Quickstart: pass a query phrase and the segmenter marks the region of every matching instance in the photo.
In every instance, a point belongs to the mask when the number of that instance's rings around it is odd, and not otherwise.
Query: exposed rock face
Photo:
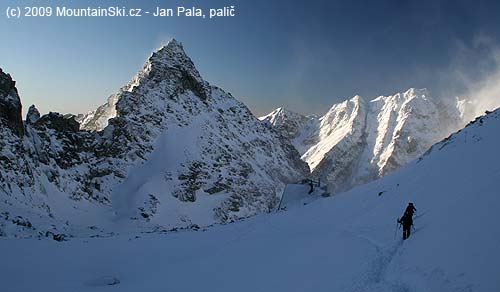
[[[0,121],[12,130],[17,136],[22,136],[24,132],[24,128],[22,119],[21,114],[22,108],[19,96],[17,90],[15,86],[15,81],[12,80],[11,76],[5,73],[0,69]]]
[[[310,172],[291,143],[256,119],[245,106],[227,93],[203,80],[180,43],[174,40],[148,58],[142,70],[125,86],[109,98],[108,102],[90,115],[77,116],[82,125],[75,121],[75,117],[52,113],[39,117],[35,108],[30,109],[27,118],[25,135],[17,138],[11,130],[5,131],[2,142],[0,181],[5,193],[5,200],[0,201],[0,211],[29,219],[35,229],[57,234],[80,234],[112,231],[109,214],[116,213],[123,220],[133,220],[135,227],[147,230],[209,225],[213,223],[230,221],[270,210],[276,206],[285,183],[300,180]],[[34,230],[5,223],[4,234],[32,234]]]
[[[36,120],[35,127],[40,128],[44,127],[49,129],[53,129],[59,132],[78,132],[80,126],[78,122],[72,117],[66,117],[58,113],[51,112],[45,115],[44,115]]]
[[[293,144],[301,154],[304,161],[308,162],[314,177],[320,178],[329,184],[331,192],[336,193],[381,177],[408,163],[423,154],[429,147],[465,125],[467,121],[464,117],[467,110],[466,104],[462,101],[451,103],[433,99],[425,89],[410,89],[405,92],[387,96],[381,96],[369,101],[357,96],[335,105],[323,116],[319,118],[310,117],[305,123],[305,117],[287,113],[288,119],[280,119],[282,110],[273,113],[263,118],[267,123],[281,132],[283,136],[292,138]]]
[[[35,106],[36,105],[31,105],[28,110],[26,117],[26,123],[32,125],[36,123],[40,118],[40,114],[38,110]]]
[[[116,93],[111,95],[105,104],[101,106],[96,110],[80,116],[76,119],[81,123],[81,129],[100,131],[104,129],[108,124],[109,119],[113,118],[119,114],[124,114],[136,110],[135,106],[141,106],[142,98],[135,96],[136,98],[129,102],[126,106],[122,107],[120,113],[117,111],[120,107],[116,105],[119,99],[128,92],[132,92],[146,76],[151,85],[155,85],[162,84],[166,86],[172,98],[187,91],[192,92],[203,100],[208,99],[210,88],[202,78],[191,60],[185,53],[181,44],[174,39],[152,55],[142,69],[127,85],[123,87]]]

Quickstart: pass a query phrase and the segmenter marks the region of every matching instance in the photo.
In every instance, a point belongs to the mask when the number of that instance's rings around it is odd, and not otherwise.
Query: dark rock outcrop
[[[51,112],[39,118],[35,124],[35,127],[39,128],[42,127],[53,129],[59,132],[79,132],[79,123],[75,120],[73,116],[66,117],[59,113]]]
[[[26,123],[31,125],[36,123],[40,118],[40,114],[38,110],[35,106],[36,105],[31,105],[28,110],[28,112],[26,116]]]
[[[0,122],[3,123],[13,131],[16,135],[21,136],[24,134],[24,128],[21,114],[22,110],[22,106],[15,84],[10,75],[5,73],[0,68]]]

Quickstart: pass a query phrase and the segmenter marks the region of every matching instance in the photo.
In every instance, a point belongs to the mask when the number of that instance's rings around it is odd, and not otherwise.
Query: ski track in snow
[[[358,238],[366,242],[376,250],[376,256],[372,259],[367,260],[364,271],[351,280],[352,286],[345,287],[344,291],[360,292],[381,291],[406,292],[410,291],[408,287],[400,283],[394,283],[389,281],[386,276],[387,270],[391,264],[395,256],[402,247],[404,242],[400,237],[401,233],[401,229],[398,229],[397,239],[392,243],[385,245],[366,235],[365,236],[363,231],[359,232],[349,229],[337,231],[343,235],[347,235],[351,237]]]
[[[346,290],[354,292],[385,291],[402,292],[411,291],[408,287],[403,284],[390,282],[386,277],[387,270],[395,256],[401,248],[403,244],[402,240],[398,238],[397,242],[387,247],[381,248],[377,246],[377,255],[374,260],[370,261],[367,270],[351,281],[354,285]],[[371,242],[371,240],[367,239]]]

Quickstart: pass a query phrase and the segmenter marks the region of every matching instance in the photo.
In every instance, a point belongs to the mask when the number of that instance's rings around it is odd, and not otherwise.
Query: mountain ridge
[[[321,117],[304,116],[288,111],[282,108],[260,118],[266,125],[277,130],[284,136],[289,138],[312,170],[312,176],[328,183],[332,193],[341,192],[383,176],[419,157],[430,147],[465,125],[470,114],[470,108],[467,101],[456,99],[455,103],[438,100],[432,97],[427,89],[410,88],[402,92],[368,99],[357,95],[333,106]]]
[[[51,234],[83,235],[112,233],[116,227],[111,219],[116,214],[133,229],[144,230],[166,229],[224,223],[271,210],[276,206],[285,183],[301,179],[309,170],[290,143],[260,123],[250,112],[246,106],[227,93],[203,80],[180,43],[173,40],[149,57],[141,70],[109,99],[100,115],[89,118],[86,130],[71,116],[52,113],[38,117],[36,108],[31,109],[22,127],[26,129],[26,135],[14,138],[2,149],[15,148],[1,163],[0,182],[6,192],[6,200],[0,202],[2,233],[7,235],[40,236]],[[18,215],[29,222],[30,228],[16,224]],[[13,137],[11,128],[2,130],[4,137]],[[8,166],[14,163],[25,167]]]

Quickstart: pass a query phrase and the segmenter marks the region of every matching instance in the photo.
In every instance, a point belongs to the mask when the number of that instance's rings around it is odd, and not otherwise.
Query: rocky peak
[[[273,125],[274,126],[278,126],[286,122],[291,120],[295,121],[300,120],[307,120],[307,117],[297,113],[288,110],[281,107],[280,107],[265,116],[260,117],[259,119],[263,121],[265,123],[269,123]]]
[[[152,54],[148,61],[153,66],[168,68],[174,67],[175,68],[183,67],[199,77],[201,78],[192,61],[187,55],[184,50],[182,44],[173,39],[168,42],[168,43]]]
[[[169,77],[177,77],[175,81],[179,82],[181,86],[180,90],[190,90],[203,100],[208,99],[207,86],[192,61],[185,52],[181,43],[177,42],[175,39],[171,39],[168,44],[153,54],[149,60],[152,70],[157,68],[162,73],[166,73],[165,70],[169,71],[173,74],[168,74]]]
[[[35,106],[36,105],[31,105],[28,110],[26,117],[26,123],[31,125],[36,123],[40,118],[40,114],[38,110]]]
[[[358,95],[355,95],[355,96],[340,103],[336,104],[335,104],[330,108],[328,112],[337,112],[339,108],[345,108],[359,105],[360,103],[364,103],[365,101],[366,100],[362,97]],[[329,113],[325,114],[328,115],[328,114]]]
[[[277,129],[281,135],[291,140],[292,140],[298,136],[302,130],[302,129],[312,118],[290,111],[281,107],[276,109],[267,115],[259,118],[266,126]]]
[[[401,105],[414,99],[425,99],[423,100],[431,99],[431,96],[426,88],[418,89],[414,88],[410,88],[403,92],[398,92],[392,95],[384,96],[380,96],[372,100],[371,103],[384,103],[388,104]]]
[[[21,136],[24,134],[24,128],[21,114],[22,110],[22,106],[17,90],[15,86],[15,82],[10,75],[5,73],[0,68],[0,121],[5,123],[16,135]]]
[[[64,116],[59,113],[51,112],[39,118],[35,124],[37,128],[45,127],[51,129],[53,129],[59,132],[78,132],[80,127],[79,123],[75,120],[74,116]]]
[[[132,78],[130,82],[108,98],[108,101],[97,109],[84,115],[80,115],[76,118],[81,124],[82,129],[94,131],[101,131],[107,126],[109,120],[118,116],[133,116],[141,115],[145,112],[152,112],[151,108],[146,110],[140,110],[149,107],[154,107],[158,100],[147,99],[148,95],[158,99],[172,98],[186,91],[191,91],[202,100],[206,102],[210,94],[210,86],[203,80],[191,59],[186,54],[181,43],[174,39],[172,39],[164,46],[152,53],[140,71]],[[151,89],[155,91],[155,94],[150,94]]]
[[[2,69],[0,67],[0,94],[1,96],[5,96],[13,89],[15,89],[15,81],[11,78],[10,74],[4,73]]]
[[[145,112],[150,112],[157,102],[160,100],[172,99],[186,92],[191,92],[205,103],[207,102],[211,91],[209,84],[203,80],[192,61],[185,52],[181,44],[173,38],[169,43],[152,54],[143,67],[143,69],[123,88],[116,94],[116,116],[134,116],[141,115]],[[155,94],[150,93],[155,90]]]
[[[358,95],[357,95],[341,103],[333,105],[325,115],[321,119],[321,125],[327,125],[330,129],[332,125],[336,125],[340,123],[345,123],[357,117],[361,114],[360,110],[362,110],[364,106],[365,102],[364,98]]]
[[[427,89],[425,88],[418,89],[414,88],[410,88],[404,92],[403,95],[406,99],[416,97],[426,98],[430,97],[430,95]]]
[[[172,38],[167,44],[152,54],[144,66],[143,70],[144,74],[139,77],[146,77],[158,81],[167,79],[174,90],[190,90],[203,100],[207,99],[207,86],[190,58],[185,52],[181,43]]]

